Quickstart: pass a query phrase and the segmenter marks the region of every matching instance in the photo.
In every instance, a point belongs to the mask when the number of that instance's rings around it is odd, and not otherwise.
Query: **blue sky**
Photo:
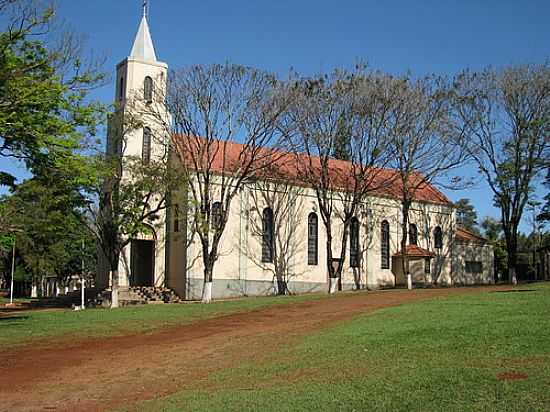
[[[510,64],[542,62],[550,58],[550,0],[395,0],[391,1],[353,0],[328,1],[324,0],[228,1],[216,0],[151,0],[149,20],[158,58],[174,68],[196,63],[203,64],[228,61],[262,68],[285,76],[291,67],[305,75],[330,71],[335,67],[350,66],[359,61],[365,61],[373,68],[395,73],[410,71],[416,75],[431,73],[453,74],[465,68],[479,69],[489,65],[498,67]],[[106,70],[112,73],[117,62],[129,54],[141,14],[141,0],[58,0],[58,14],[74,28],[87,36],[87,44],[95,53],[107,55]],[[491,215],[498,216],[498,211],[492,207],[492,198],[487,187],[481,184],[467,192],[448,192],[449,197],[455,200],[461,197],[470,197],[480,216]],[[96,92],[96,97],[108,103],[112,100],[114,92],[111,84]],[[464,173],[473,174],[471,167]]]

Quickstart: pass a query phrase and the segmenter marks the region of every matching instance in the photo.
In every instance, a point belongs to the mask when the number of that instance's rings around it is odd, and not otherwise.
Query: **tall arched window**
[[[443,237],[442,230],[440,226],[437,226],[434,231],[434,245],[436,249],[441,249],[443,246]]]
[[[316,213],[311,212],[308,217],[308,265],[318,265],[318,218]]]
[[[221,229],[222,223],[222,206],[221,202],[214,202],[212,206],[212,210],[211,214],[212,218],[212,227],[217,230]]]
[[[262,215],[262,262],[267,263],[273,262],[274,254],[274,231],[273,212],[271,208],[265,208]]]
[[[360,225],[358,219],[354,216],[351,221],[350,234],[350,265],[352,268],[356,268],[360,266],[360,248],[359,241]]]
[[[151,103],[153,99],[153,81],[151,77],[147,76],[144,80],[144,99],[146,102]]]
[[[120,78],[119,87],[119,100],[123,100],[124,96],[124,77],[122,77]]]
[[[174,232],[179,232],[180,230],[180,208],[178,204],[175,204],[174,207],[173,212],[174,210]]]
[[[390,269],[390,233],[389,224],[385,219],[381,224],[381,269]]]
[[[150,163],[151,155],[151,141],[152,135],[151,130],[149,127],[145,127],[143,130],[142,157],[143,164],[147,164],[146,165]]]
[[[409,227],[409,244],[412,245],[417,245],[418,243],[418,233],[417,226],[414,224],[410,224]]]

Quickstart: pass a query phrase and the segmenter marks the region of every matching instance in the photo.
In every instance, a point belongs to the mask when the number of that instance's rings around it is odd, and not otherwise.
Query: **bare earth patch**
[[[237,365],[242,361],[260,359],[285,342],[361,314],[405,303],[438,297],[501,289],[498,287],[460,288],[403,291],[397,290],[363,293],[344,293],[329,299],[284,305],[278,305],[255,311],[235,314],[164,329],[147,334],[131,335],[79,341],[56,341],[0,354],[0,408],[11,411],[44,410],[76,410],[97,411],[128,405],[201,385],[212,372]]]
[[[526,373],[518,372],[505,372],[497,374],[497,379],[501,381],[511,381],[524,380],[528,378],[528,376]]]

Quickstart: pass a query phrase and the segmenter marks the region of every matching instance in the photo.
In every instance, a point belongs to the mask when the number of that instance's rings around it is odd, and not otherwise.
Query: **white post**
[[[85,280],[84,275],[82,275],[81,280],[81,309],[84,310],[85,308]]]
[[[410,273],[408,273],[407,276],[407,286],[409,290],[412,290],[413,286],[412,281],[412,277]]]
[[[14,280],[15,260],[15,259],[16,238],[14,234],[14,239],[12,255],[12,260],[11,277],[10,296],[10,305],[13,305],[13,298]]]
[[[82,241],[82,247],[81,268],[81,310],[85,310],[85,282],[84,263],[84,246],[85,248],[84,242],[84,238]]]

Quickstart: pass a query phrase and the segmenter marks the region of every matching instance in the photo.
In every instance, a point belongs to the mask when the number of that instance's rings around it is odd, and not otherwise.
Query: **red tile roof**
[[[412,257],[433,257],[436,255],[432,252],[427,250],[420,247],[416,245],[408,245],[406,248],[406,252],[407,256]],[[402,251],[400,251],[392,255],[398,257],[403,255]]]
[[[484,244],[488,242],[488,240],[476,234],[459,227],[456,230],[455,235],[455,239],[460,242],[469,243],[475,243]]]
[[[251,156],[251,150],[244,145],[233,141],[213,141],[209,148],[210,154],[206,154],[205,138],[185,138],[180,135],[174,135],[173,139],[181,161],[187,164],[191,169],[196,167],[201,170],[209,169],[215,173],[236,173],[254,157],[255,161],[250,166],[255,172],[256,176],[267,177],[275,179],[280,178],[293,179],[299,184],[307,186],[309,178],[320,171],[320,158],[311,156],[311,166],[309,157],[304,154],[298,154],[266,148],[258,148],[255,154]],[[371,184],[376,194],[396,198],[400,197],[401,182],[397,171],[392,169],[378,169]],[[354,168],[351,162],[331,158],[328,162],[329,174],[332,186],[344,190],[353,184]],[[416,174],[411,177],[411,185],[418,185],[414,198],[418,201],[447,205],[452,205],[449,199],[431,184],[422,182],[422,175]],[[192,151],[203,152],[202,156],[188,156]]]

